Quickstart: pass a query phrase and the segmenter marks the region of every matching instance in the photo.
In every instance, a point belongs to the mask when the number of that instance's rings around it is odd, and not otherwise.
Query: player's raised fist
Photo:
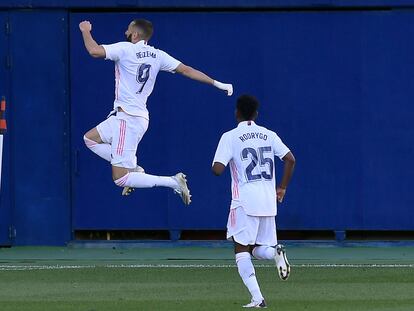
[[[214,80],[213,85],[216,87],[226,92],[227,95],[230,96],[233,94],[233,88],[232,84],[228,84],[219,82]]]
[[[88,31],[90,32],[92,30],[92,26],[90,22],[88,21],[82,21],[79,25],[80,30],[81,32]]]
[[[233,92],[233,88],[232,84],[225,84],[226,88],[225,91],[226,91],[228,96],[232,96]]]

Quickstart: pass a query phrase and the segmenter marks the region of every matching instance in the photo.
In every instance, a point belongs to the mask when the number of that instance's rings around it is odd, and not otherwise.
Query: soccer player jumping
[[[127,195],[135,188],[147,188],[157,186],[169,187],[179,194],[186,205],[190,204],[191,198],[187,184],[186,177],[182,172],[170,177],[149,175],[144,173],[143,167],[137,166],[136,152],[138,145],[147,130],[149,122],[149,115],[146,105],[147,99],[153,91],[158,71],[177,72],[189,78],[212,85],[226,92],[228,96],[232,96],[233,90],[232,84],[225,84],[214,80],[202,72],[185,65],[165,52],[147,44],[153,33],[153,26],[151,22],[143,19],[136,19],[130,23],[125,33],[126,38],[128,42],[120,42],[108,45],[98,45],[91,35],[92,26],[89,21],[83,21],[79,25],[86,49],[92,57],[109,59],[115,62],[115,92],[114,109],[108,118],[96,127],[88,131],[84,136],[84,140],[87,147],[102,158],[110,162],[112,166],[112,176],[116,185],[124,188],[122,194]]]
[[[277,212],[277,202],[282,203],[287,187],[293,173],[295,162],[295,158],[288,148],[281,140],[276,133],[258,125],[254,121],[258,114],[257,110],[259,105],[257,99],[248,95],[243,95],[237,99],[236,117],[238,124],[236,128],[223,134],[219,142],[214,158],[212,170],[215,175],[221,175],[229,163],[232,181],[232,198],[227,226],[227,239],[234,240],[235,254],[239,274],[252,297],[251,302],[243,307],[250,308],[265,308],[266,304],[259,287],[255,274],[255,270],[251,260],[251,254],[258,259],[274,259],[281,279],[285,280],[289,277],[290,267],[284,247],[277,242],[275,219]],[[276,189],[275,176],[275,155],[284,161],[284,171],[281,183]]]

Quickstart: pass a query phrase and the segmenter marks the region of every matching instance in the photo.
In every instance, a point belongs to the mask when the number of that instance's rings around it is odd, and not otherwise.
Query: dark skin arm
[[[286,192],[287,187],[289,183],[293,173],[295,164],[295,158],[292,152],[288,152],[282,159],[284,163],[284,170],[281,182],[280,183],[276,190],[277,194],[277,198],[278,202],[282,202]]]
[[[212,171],[214,175],[219,176],[223,173],[226,167],[225,165],[219,162],[214,162],[213,166],[212,167]]]

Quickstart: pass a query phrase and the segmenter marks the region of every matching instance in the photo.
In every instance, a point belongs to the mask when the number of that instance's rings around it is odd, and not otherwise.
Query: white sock
[[[260,290],[255,274],[255,270],[251,260],[251,255],[247,252],[236,253],[236,262],[238,269],[239,274],[241,277],[245,285],[248,289],[254,301],[259,301],[264,300]]]
[[[95,141],[91,140],[85,136],[83,137],[84,141],[87,147],[93,152],[102,158],[108,161],[109,163],[111,160],[111,147],[109,144],[101,143],[96,143]]]
[[[160,187],[158,186],[164,187],[168,187],[174,189],[178,189],[179,187],[177,181],[171,177],[158,176],[146,174],[144,173],[130,172],[122,177],[114,181],[117,186],[123,187],[127,186],[135,188],[145,188]]]
[[[273,259],[276,253],[276,252],[275,248],[268,246],[258,246],[254,248],[252,253],[255,258],[260,260],[269,259]]]

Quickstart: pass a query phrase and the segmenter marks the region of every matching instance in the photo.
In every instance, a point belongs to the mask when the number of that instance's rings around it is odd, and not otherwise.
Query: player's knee
[[[126,175],[121,176],[117,176],[113,174],[113,180],[116,186],[123,187],[125,187],[128,180],[129,174],[129,173],[124,174]]]
[[[252,249],[251,249],[250,245],[244,245],[237,243],[233,238],[234,244],[234,250],[236,254],[239,253],[245,252],[250,253],[251,253]]]
[[[96,145],[98,143],[92,140],[93,139],[88,138],[86,134],[83,137],[84,142],[87,147],[90,148]]]
[[[112,177],[114,181],[121,178],[125,176],[129,173],[129,169],[125,168],[120,166],[112,165]]]

